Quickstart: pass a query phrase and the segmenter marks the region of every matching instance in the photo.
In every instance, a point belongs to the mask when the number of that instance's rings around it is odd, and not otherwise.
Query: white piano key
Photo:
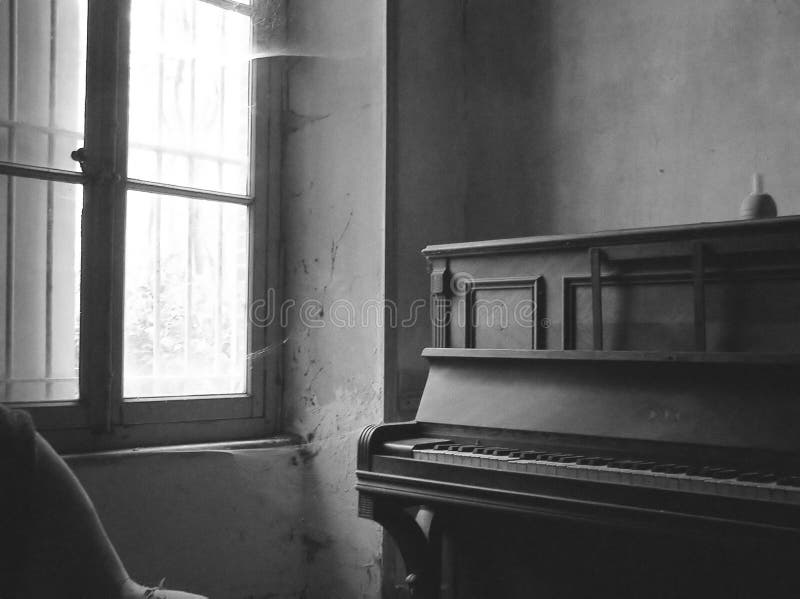
[[[431,459],[430,455],[433,450],[425,449],[416,449],[412,451],[412,456],[416,459],[424,461],[428,461]]]
[[[737,480],[735,481],[731,481],[731,486],[735,491],[736,496],[742,498],[751,500],[768,499],[768,492],[762,488],[764,483],[757,483]]]
[[[650,486],[657,489],[667,489],[667,481],[664,473],[656,472],[650,472],[650,477],[651,479]]]
[[[786,498],[786,502],[794,504],[800,504],[800,489],[792,487],[791,490],[787,490]]]
[[[467,452],[454,452],[453,457],[453,465],[468,466],[472,465],[471,453]]]
[[[516,458],[512,458],[508,456],[497,456],[496,464],[496,468],[500,470],[507,470],[509,463],[516,460]]]
[[[470,452],[459,452],[454,458],[454,463],[457,465],[472,467],[478,467],[477,459],[475,455]]]
[[[606,467],[605,472],[602,476],[604,481],[618,484],[623,483],[623,484],[628,482],[629,478],[625,476],[628,472],[619,468],[611,467]]]
[[[588,480],[589,472],[588,467],[584,465],[576,464],[572,464],[569,468],[572,477],[578,480]]]
[[[673,473],[663,473],[664,488],[670,490],[679,490],[679,480],[682,475]]]
[[[434,456],[434,461],[438,463],[451,463],[451,457],[447,450],[441,450],[436,452]]]
[[[630,473],[630,484],[638,486],[647,487],[652,487],[653,485],[654,473],[646,470],[632,470]]]
[[[506,464],[506,468],[510,471],[515,472],[524,472],[524,465],[526,460],[517,459],[515,460],[511,460]]]
[[[588,465],[584,467],[586,474],[586,479],[592,481],[596,481],[603,482],[607,480],[607,474],[605,471],[608,469],[604,466]]]
[[[527,471],[534,474],[543,475],[547,475],[551,474],[548,463],[538,460],[531,460],[527,466]]]

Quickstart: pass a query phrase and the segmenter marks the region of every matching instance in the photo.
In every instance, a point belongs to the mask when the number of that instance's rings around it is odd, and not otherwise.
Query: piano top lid
[[[735,364],[744,365],[753,364],[795,366],[800,366],[800,353],[790,352],[725,352],[634,350],[611,350],[509,349],[442,348],[429,347],[423,349],[422,356],[430,361],[439,358],[452,358],[470,360],[490,359],[494,360],[535,361],[549,360],[558,361],[632,362],[662,362],[712,364]]]
[[[759,234],[775,234],[800,233],[800,216],[785,216],[753,220],[737,220],[644,228],[621,229],[588,233],[525,237],[447,244],[428,245],[422,252],[426,257],[470,256],[487,254],[508,253],[554,249],[577,249],[605,245],[644,243],[653,243],[663,241],[689,240],[713,237],[732,237]]]

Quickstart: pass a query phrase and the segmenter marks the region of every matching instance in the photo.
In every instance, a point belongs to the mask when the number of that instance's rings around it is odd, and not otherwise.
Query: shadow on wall
[[[553,115],[557,110],[555,104],[556,56],[553,26],[556,3],[552,0],[532,2],[521,0],[472,0],[464,2],[463,33],[463,80],[465,102],[464,129],[466,153],[466,188],[465,193],[466,241],[532,235],[549,219],[549,198],[556,196],[555,153],[558,141]]]

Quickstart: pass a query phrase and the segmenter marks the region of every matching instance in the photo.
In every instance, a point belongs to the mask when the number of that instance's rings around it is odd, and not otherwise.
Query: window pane
[[[80,168],[70,157],[70,151],[82,145],[84,117],[87,0],[18,0],[14,2],[0,2],[0,160],[71,170]]]
[[[249,153],[250,76],[249,61],[251,26],[248,16],[199,0],[132,0],[131,31],[129,135],[130,151],[128,174],[131,178],[239,194],[248,193]]]
[[[124,394],[125,398],[242,393],[246,391],[248,264],[248,210],[246,206],[129,191],[128,196],[126,243]]]
[[[80,245],[80,213],[82,205],[82,186],[11,177],[0,177],[0,263],[4,271],[0,281],[0,337],[0,401],[29,402],[77,399]]]

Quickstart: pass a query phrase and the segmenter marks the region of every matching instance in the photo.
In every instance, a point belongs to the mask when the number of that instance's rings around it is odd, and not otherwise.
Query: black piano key
[[[618,460],[613,460],[606,465],[609,467],[620,469],[629,469],[632,462],[631,460],[623,459]]]
[[[694,475],[704,477],[711,478],[715,478],[726,470],[725,468],[718,467],[704,466]]]
[[[591,457],[582,457],[577,460],[577,464],[581,465],[602,466],[608,464],[614,460],[611,458],[593,456]]]
[[[547,453],[542,451],[536,450],[529,450],[527,451],[523,451],[520,456],[521,459],[530,460],[538,460],[542,459],[542,456],[548,455]]]
[[[667,463],[665,464],[657,464],[650,470],[657,473],[675,473],[675,469],[679,465],[671,463]]]
[[[513,449],[509,448],[497,448],[492,451],[491,455],[500,456],[507,456],[514,451]]]
[[[552,462],[557,462],[563,457],[570,455],[571,454],[557,453],[552,453],[544,455],[539,459]]]
[[[558,457],[555,461],[562,463],[574,463],[578,461],[578,460],[584,456],[572,455],[565,455]]]
[[[630,465],[630,469],[635,470],[650,470],[657,463],[650,461],[643,461],[633,460]]]
[[[556,454],[549,452],[541,452],[536,454],[534,458],[531,458],[541,461],[548,461],[552,456],[556,455]]]
[[[676,474],[691,476],[700,476],[700,473],[703,469],[703,467],[690,465],[678,464],[669,469],[669,473]]]
[[[437,444],[432,448],[435,450],[446,451],[450,450],[454,450],[460,446],[456,444]]]
[[[485,455],[491,455],[493,451],[497,450],[504,449],[504,448],[496,446],[479,446],[481,447],[476,447],[473,453]]]
[[[662,472],[665,474],[681,474],[692,475],[696,473],[699,469],[693,466],[688,466],[684,464],[658,464],[652,468],[653,472]]]
[[[477,445],[461,445],[455,450],[459,452],[469,453],[473,452],[478,448],[482,446]]]
[[[737,480],[745,482],[765,483],[769,483],[777,481],[777,476],[771,473],[747,472],[748,473],[743,473],[738,476]]]
[[[800,476],[794,475],[782,477],[777,480],[777,484],[787,486],[800,487]]]
[[[733,469],[720,469],[715,472],[710,476],[715,479],[731,479],[736,478],[739,474],[739,472]]]

